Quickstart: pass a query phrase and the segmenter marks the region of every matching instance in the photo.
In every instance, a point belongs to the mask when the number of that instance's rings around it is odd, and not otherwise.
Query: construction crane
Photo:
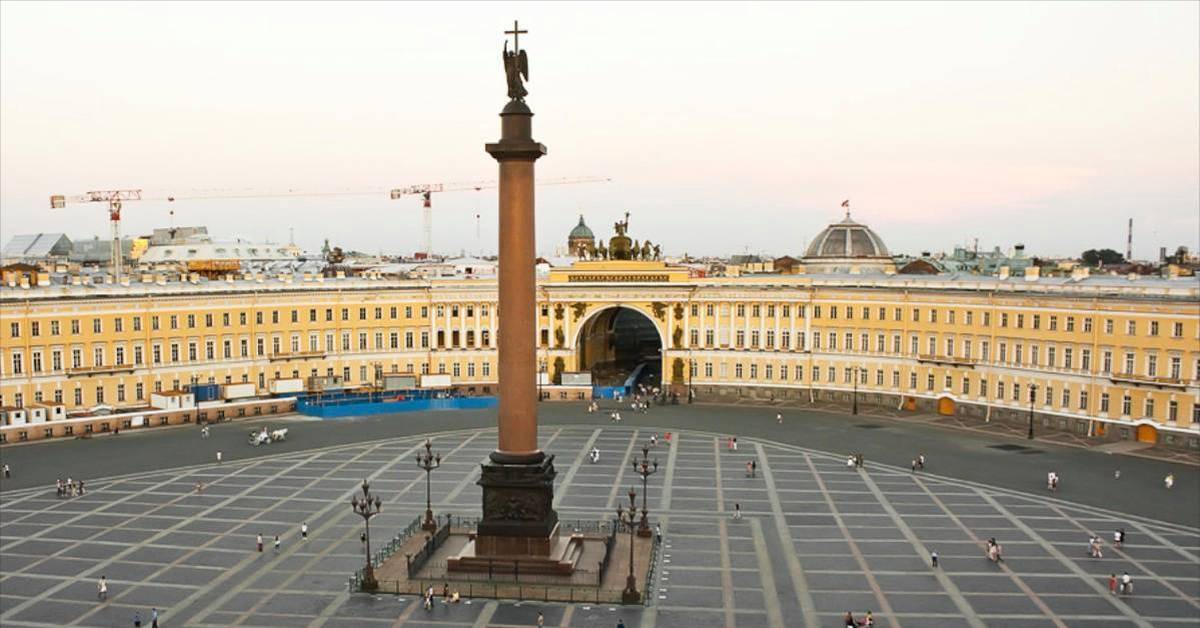
[[[496,181],[482,181],[476,182],[421,184],[397,188],[393,188],[390,192],[390,196],[393,200],[412,195],[420,195],[423,203],[422,218],[422,248],[427,257],[432,255],[432,194],[436,193],[460,191],[478,191],[495,188],[499,185]],[[543,186],[609,182],[612,178],[600,177],[577,177],[573,178],[563,178],[538,181],[536,185]]]
[[[142,189],[137,189],[90,191],[80,195],[52,195],[50,199],[51,209],[64,209],[67,203],[78,203],[107,202],[108,206],[112,237],[111,260],[116,281],[120,283],[123,257],[120,236],[120,223],[122,202],[130,200],[142,200]]]
[[[102,202],[108,204],[112,238],[111,262],[116,282],[121,282],[123,259],[120,234],[121,209],[124,201],[145,200],[164,200],[172,203],[178,200],[270,198],[283,197],[328,196],[353,196],[378,194],[379,190],[365,191],[346,190],[329,192],[289,190],[285,192],[257,192],[253,190],[232,190],[228,193],[204,193],[196,195],[180,196],[173,195],[151,196],[144,193],[141,188],[91,191],[76,195],[51,195],[50,200],[51,209],[64,209],[68,203],[91,203]],[[404,196],[420,194],[423,200],[423,248],[426,255],[432,255],[432,194],[436,192],[476,191],[498,187],[494,180],[470,183],[443,183],[414,185],[390,190],[390,197],[395,200]],[[543,186],[587,183],[610,182],[611,178],[599,177],[578,177],[545,180],[537,184]]]

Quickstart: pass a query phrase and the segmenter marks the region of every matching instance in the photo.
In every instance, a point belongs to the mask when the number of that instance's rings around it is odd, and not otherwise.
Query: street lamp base
[[[364,572],[363,578],[361,584],[361,590],[367,592],[373,592],[378,590],[379,586],[378,582],[374,575],[373,569],[368,565]]]
[[[651,528],[647,526],[639,527],[637,531],[637,536],[643,538],[648,538],[653,536],[653,532]]]
[[[421,526],[422,529],[431,532],[436,532],[438,528],[437,523],[430,510],[426,510],[425,518]]]
[[[622,593],[622,604],[636,604],[641,603],[641,593],[635,589],[626,588]]]

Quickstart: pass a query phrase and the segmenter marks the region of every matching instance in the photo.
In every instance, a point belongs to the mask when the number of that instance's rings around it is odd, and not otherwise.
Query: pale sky
[[[611,176],[612,183],[547,187],[538,192],[538,249],[546,254],[562,243],[580,213],[606,238],[620,213],[631,211],[631,235],[663,244],[665,253],[796,255],[850,198],[854,216],[876,229],[894,252],[940,251],[979,237],[981,248],[1024,242],[1033,255],[1072,255],[1093,246],[1124,250],[1126,219],[1135,218],[1135,257],[1157,257],[1158,246],[1200,248],[1200,2],[1074,3],[555,4],[215,3],[62,4],[0,3],[0,239],[27,232],[64,231],[73,237],[107,234],[107,214],[99,204],[49,210],[48,195],[133,187],[185,196],[200,190],[328,191],[495,179],[497,167],[482,145],[499,137],[498,113],[507,100],[500,57],[504,31],[520,18],[531,67],[530,96],[535,138],[548,146],[538,177]],[[372,197],[175,202],[176,225],[204,224],[217,236],[286,241],[293,226],[298,245],[315,251],[324,237],[347,249],[411,253],[420,243],[420,202],[414,197],[393,201],[385,193]],[[496,192],[435,195],[435,249],[442,252],[496,250]],[[125,234],[146,233],[169,222],[166,202],[127,203],[122,220]]]

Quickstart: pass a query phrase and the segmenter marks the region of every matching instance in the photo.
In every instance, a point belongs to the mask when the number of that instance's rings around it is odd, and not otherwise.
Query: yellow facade
[[[1088,278],[1080,281],[896,276],[800,275],[702,279],[657,262],[591,262],[555,271],[539,284],[539,358],[549,372],[586,369],[579,361],[581,331],[604,309],[626,307],[643,313],[660,333],[664,381],[677,387],[813,400],[854,389],[896,406],[991,417],[1028,412],[1030,384],[1038,386],[1033,408],[1043,420],[1087,420],[1089,434],[1110,424],[1151,425],[1170,434],[1200,434],[1200,293],[1194,280]],[[286,279],[7,289],[0,298],[0,406],[60,401],[73,411],[100,405],[144,406],[152,391],[176,389],[193,382],[253,382],[264,395],[272,379],[340,374],[353,385],[374,383],[378,372],[451,374],[455,385],[483,392],[496,384],[496,335],[499,331],[493,280],[392,281],[359,279],[302,280]]]

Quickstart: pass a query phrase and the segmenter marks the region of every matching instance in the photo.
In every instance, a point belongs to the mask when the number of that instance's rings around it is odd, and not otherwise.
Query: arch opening
[[[641,312],[632,308],[617,306],[599,312],[586,321],[580,331],[576,346],[579,369],[591,373],[593,384],[603,386],[619,386],[643,384],[650,386],[660,386],[662,379],[662,338],[658,329],[650,318]]]

